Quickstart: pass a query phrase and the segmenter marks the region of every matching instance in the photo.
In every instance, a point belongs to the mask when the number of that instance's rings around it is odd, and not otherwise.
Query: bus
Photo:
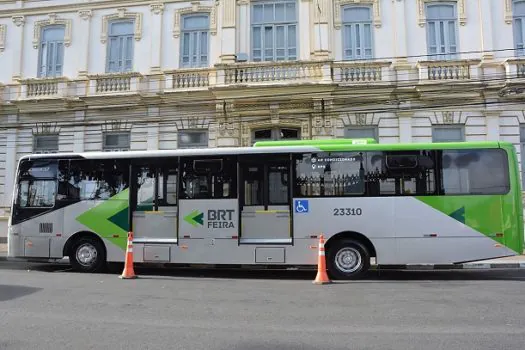
[[[37,154],[25,156],[19,160],[8,231],[8,258],[51,262],[66,258],[76,271],[93,273],[100,271],[109,263],[124,262],[128,232],[133,232],[134,262],[142,265],[234,267],[251,268],[316,268],[318,257],[318,244],[321,233],[325,239],[326,263],[329,276],[335,280],[360,278],[373,266],[424,264],[450,265],[522,254],[524,237],[521,183],[516,151],[512,144],[503,142],[413,143],[381,144],[369,139],[338,139],[332,140],[268,141],[245,147],[140,151]]]

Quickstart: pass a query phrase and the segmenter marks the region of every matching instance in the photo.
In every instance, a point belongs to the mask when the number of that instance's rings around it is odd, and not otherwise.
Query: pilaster
[[[159,2],[157,3],[150,4],[151,15],[152,19],[151,23],[152,23],[151,31],[153,40],[151,40],[151,52],[150,73],[161,73],[161,66],[162,48],[163,20],[164,4]]]
[[[490,141],[499,141],[500,129],[499,120],[501,112],[502,111],[485,111],[486,126],[486,130],[487,140]]]
[[[12,27],[12,34],[10,34],[10,41],[13,46],[13,55],[12,53],[13,61],[13,75],[12,80],[15,81],[21,79],[23,75],[22,69],[23,55],[24,40],[25,16],[13,16],[12,20],[14,24],[14,27]]]
[[[412,142],[412,119],[415,113],[411,111],[398,111],[397,115],[399,122],[399,139],[401,143],[407,143]]]
[[[158,122],[152,122],[148,124],[147,150],[159,150],[159,135],[160,131]],[[158,119],[160,115],[160,107],[148,107],[148,117],[152,119]]]
[[[17,164],[17,151],[18,141],[17,128],[13,127],[18,123],[18,117],[15,113],[15,115],[9,115],[7,118],[8,124],[12,126],[7,130],[6,149],[5,175],[4,198],[4,204],[8,205],[8,199],[11,198],[14,188],[15,179]]]
[[[79,153],[84,152],[85,148],[84,146],[85,128],[83,124],[84,124],[85,118],[85,111],[76,111],[74,117],[75,121],[74,134],[74,138],[73,151]]]
[[[91,24],[92,10],[79,10],[78,15],[82,21],[76,21],[75,25],[80,33],[83,33],[83,35],[78,35],[78,51],[76,56],[79,61],[78,72],[79,78],[86,78],[89,73],[89,64],[90,42],[90,34]]]
[[[222,63],[231,63],[235,62],[236,56],[236,15],[237,11],[236,0],[221,0],[220,3],[222,14],[222,24],[221,47],[221,54],[220,58]],[[248,28],[245,30],[249,32]],[[246,26],[241,28],[247,28]]]

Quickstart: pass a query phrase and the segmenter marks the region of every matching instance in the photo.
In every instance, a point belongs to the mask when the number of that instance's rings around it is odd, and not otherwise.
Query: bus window
[[[53,207],[55,203],[56,185],[56,180],[23,180],[19,182],[18,201],[18,208],[49,208]]]
[[[70,200],[106,200],[116,195],[128,187],[129,177],[129,166],[127,162],[116,160],[99,160],[95,161],[87,160],[74,160],[70,162],[69,177],[70,191],[68,196]]]
[[[236,177],[237,164],[235,159],[230,157],[218,159],[197,159],[187,158],[182,161],[181,194],[181,199],[215,199],[236,198]]]
[[[446,195],[477,194],[506,194],[510,189],[508,169],[508,164],[505,151],[498,149],[480,149],[476,150],[450,150],[442,151],[442,193]]]
[[[264,166],[260,164],[254,164],[243,167],[244,193],[244,206],[251,206],[264,205],[263,203],[264,197],[263,199],[264,170]]]
[[[303,154],[302,158],[296,160],[296,182],[295,196],[339,196],[364,195],[364,158],[362,153],[353,153],[339,152],[333,153]]]
[[[17,192],[16,203],[18,208],[50,208],[54,207],[55,203],[57,184],[58,162],[47,160],[36,160],[34,161],[25,161],[20,164],[19,177]]]
[[[410,152],[367,152],[367,158],[366,175],[367,191],[369,196],[396,195],[427,195],[436,193],[435,170],[435,151],[412,151]]]
[[[289,182],[288,178],[289,166],[285,166],[270,165],[268,168],[268,172],[269,180],[268,184],[269,192],[269,205],[285,205],[289,202],[288,197],[288,186]]]

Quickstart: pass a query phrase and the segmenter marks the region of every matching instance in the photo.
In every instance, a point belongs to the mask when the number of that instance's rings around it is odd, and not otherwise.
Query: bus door
[[[291,233],[291,206],[290,177],[291,161],[289,155],[273,155],[269,157],[241,157],[239,162],[240,170],[240,202],[241,222],[240,243],[253,243],[284,244],[292,242]]]
[[[136,165],[132,168],[135,180],[135,195],[132,201],[133,213],[133,222],[134,242],[139,243],[177,243],[177,217],[178,213],[177,192],[178,165],[176,161],[170,159],[166,165]]]

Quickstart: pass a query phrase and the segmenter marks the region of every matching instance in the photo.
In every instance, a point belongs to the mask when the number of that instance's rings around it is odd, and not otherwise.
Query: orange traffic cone
[[[331,281],[328,276],[327,273],[326,269],[325,252],[324,243],[325,243],[323,235],[321,233],[319,241],[318,269],[317,275],[313,283],[316,284],[327,284],[331,283]]]
[[[127,247],[125,259],[125,264],[124,269],[122,275],[118,278],[125,279],[133,279],[137,278],[137,277],[134,272],[133,263],[133,233],[129,231],[128,236],[127,243]]]

